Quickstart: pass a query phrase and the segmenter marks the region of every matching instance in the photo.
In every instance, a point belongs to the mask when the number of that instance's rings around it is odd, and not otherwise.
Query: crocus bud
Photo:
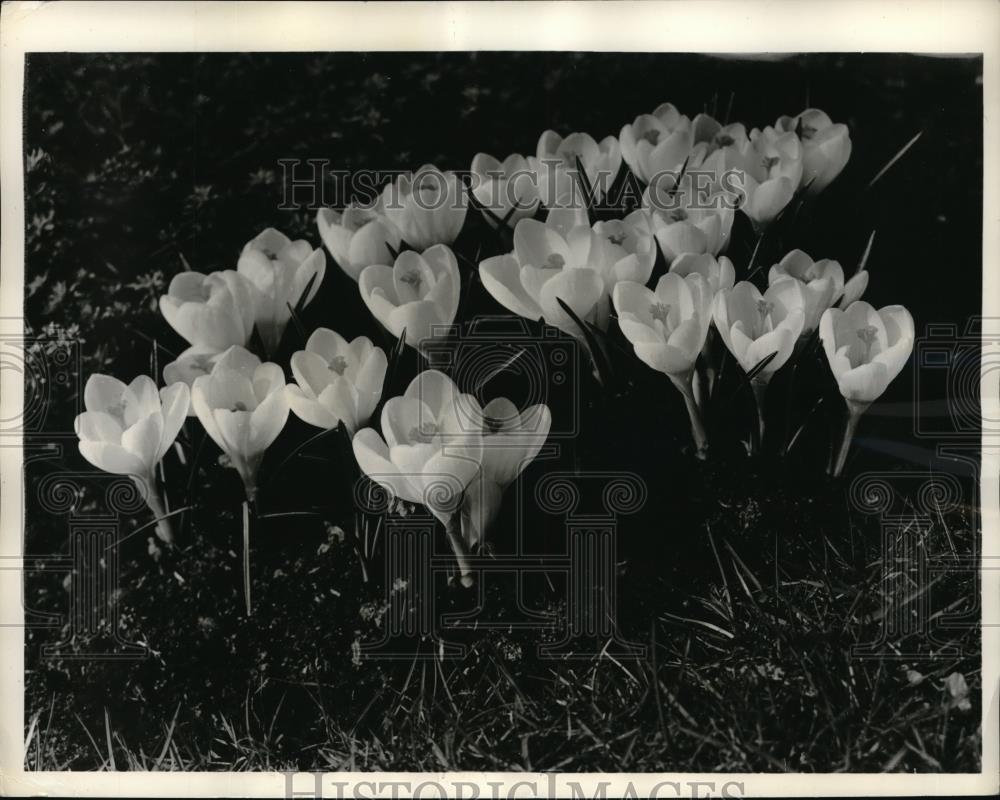
[[[382,205],[389,220],[399,231],[404,241],[411,247],[422,250],[437,244],[451,245],[457,238],[464,224],[468,206],[465,188],[454,172],[443,172],[433,165],[424,165],[415,173],[405,173],[383,189]]]

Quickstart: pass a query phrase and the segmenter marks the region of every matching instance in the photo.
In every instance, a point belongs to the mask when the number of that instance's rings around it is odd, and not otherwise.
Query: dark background
[[[28,552],[61,552],[66,546],[66,520],[40,507],[34,488],[56,470],[87,470],[71,435],[86,376],[99,370],[126,379],[161,367],[187,345],[161,319],[155,301],[184,266],[204,272],[235,267],[242,244],[268,225],[321,246],[312,209],[282,210],[282,159],[328,159],[331,170],[408,170],[430,161],[442,169],[467,170],[475,152],[532,154],[542,130],[586,131],[599,140],[668,99],[690,117],[703,110],[758,128],[814,105],[850,127],[854,153],[841,177],[761,249],[765,267],[796,245],[816,258],[837,258],[850,275],[872,230],[877,230],[865,299],[877,307],[900,302],[912,312],[919,336],[930,324],[951,324],[960,332],[981,307],[982,96],[980,59],[881,54],[825,54],[757,61],[679,54],[534,53],[362,54],[32,54],[25,75],[26,220],[25,311],[28,331],[42,343],[76,341],[81,359],[78,377],[44,389],[46,412],[31,442],[62,442],[63,455],[28,463]],[[57,699],[100,735],[107,705],[129,743],[163,727],[179,702],[190,741],[210,740],[215,711],[240,717],[248,685],[300,678],[326,681],[344,726],[367,713],[372,696],[399,677],[388,668],[357,673],[350,662],[360,608],[379,591],[359,584],[350,547],[330,545],[329,524],[352,525],[351,470],[331,440],[322,442],[309,461],[280,463],[314,432],[293,418],[264,463],[264,504],[274,513],[307,509],[320,515],[313,521],[274,520],[262,527],[255,553],[258,607],[249,622],[240,613],[238,487],[232,471],[219,468],[211,442],[189,467],[166,465],[176,501],[197,506],[183,521],[181,547],[150,559],[144,534],[122,544],[125,638],[147,640],[160,657],[124,666],[40,658],[39,646],[60,639],[60,631],[28,631],[28,716]],[[803,371],[787,408],[781,377],[770,391],[769,430],[810,422],[793,454],[779,459],[775,442],[760,460],[748,462],[737,443],[752,413],[731,361],[716,416],[712,463],[692,467],[682,403],[666,379],[638,365],[625,348],[606,392],[586,373],[549,396],[557,426],[566,425],[567,388],[584,397],[583,434],[553,462],[528,468],[526,486],[548,470],[636,470],[653,489],[646,508],[621,527],[623,627],[635,639],[645,640],[662,610],[684,617],[718,563],[703,539],[706,523],[742,551],[749,568],[831,582],[831,597],[842,598],[878,554],[878,528],[850,513],[845,484],[823,476],[829,449],[842,424],[842,407],[820,358]],[[848,471],[958,468],[934,457],[939,440],[914,434],[948,427],[943,383],[916,380],[911,364],[865,417]],[[825,768],[825,742],[843,719],[817,733],[791,679],[787,704],[763,717],[778,754],[796,768]],[[390,345],[365,310],[354,285],[328,257],[327,278],[302,322]],[[776,635],[749,625],[738,679],[705,648],[703,662],[719,668],[711,693],[690,702],[740,710],[757,691],[742,671]],[[838,696],[847,622],[815,617],[807,660],[828,673],[830,702],[856,704]],[[28,604],[57,613],[65,606],[61,574],[28,573]],[[472,210],[455,249],[471,262],[501,250]],[[93,752],[79,725],[70,724],[51,738],[64,760],[91,767]],[[293,695],[284,708],[297,710],[303,731],[286,730],[292,754],[317,724],[311,697]],[[699,749],[655,747],[649,767],[699,766]],[[739,213],[729,254],[743,279],[754,240]],[[463,316],[500,311],[468,271]],[[559,545],[561,520],[528,529],[541,552]],[[510,548],[515,509],[509,497],[494,535],[498,549]],[[921,139],[869,190],[865,185],[919,131]],[[825,536],[844,560],[842,575],[814,550]],[[386,394],[401,391],[417,366],[410,353]],[[550,667],[526,660],[517,666],[529,684]],[[340,594],[315,608],[301,598],[333,586]],[[591,754],[565,769],[625,764]],[[731,766],[771,770],[775,763],[748,755]],[[100,508],[100,486],[87,485],[82,510]],[[385,764],[426,766],[414,750]],[[281,362],[301,345],[290,325]],[[874,692],[854,709],[860,722],[874,705]],[[378,704],[366,720],[398,718]],[[192,420],[185,446],[196,452],[197,424]],[[975,523],[966,523],[967,545],[974,550]],[[811,761],[792,752],[807,741]],[[498,765],[474,757],[455,765]],[[978,367],[977,345],[964,356]]]

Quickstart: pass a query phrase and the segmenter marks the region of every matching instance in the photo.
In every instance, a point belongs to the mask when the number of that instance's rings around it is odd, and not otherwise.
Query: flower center
[[[418,291],[422,282],[422,277],[419,271],[413,270],[401,276],[400,281],[411,286],[416,291]]]
[[[233,405],[229,410],[236,412],[244,412],[248,411],[247,406],[241,401],[236,401]]]
[[[763,299],[757,301],[757,309],[761,319],[763,322],[770,315],[773,310],[773,303],[767,301]]]
[[[776,156],[772,157],[764,157],[762,160],[762,164],[765,169],[769,172],[775,166],[780,162],[780,158]]]
[[[799,134],[801,139],[810,139],[817,133],[817,129],[815,127],[802,124],[800,128]]]
[[[612,233],[607,237],[610,242],[615,245],[622,245],[626,238],[626,234],[623,232],[619,232],[617,233]]]
[[[667,325],[669,313],[671,309],[670,305],[658,302],[651,305],[649,309],[649,313],[653,319],[658,320],[665,326]]]
[[[408,435],[411,442],[417,442],[425,444],[430,443],[438,432],[438,427],[434,422],[424,421],[419,426],[415,426],[410,429]]]
[[[546,260],[546,267],[553,269],[562,269],[565,265],[565,259],[561,254],[555,253],[551,253]]]
[[[730,136],[726,134],[718,134],[715,139],[716,145],[719,147],[723,147],[730,146],[735,144],[735,140]]]
[[[501,430],[503,423],[502,419],[486,416],[484,416],[484,424],[486,432],[493,434],[497,433]]]
[[[671,220],[675,222],[683,221],[688,219],[688,213],[684,209],[678,208],[671,211],[669,215]]]
[[[865,346],[866,360],[870,358],[872,347],[877,338],[877,327],[869,325],[856,330],[857,336]]]
[[[645,140],[655,147],[658,144],[660,133],[656,128],[648,130],[640,137]]]
[[[329,363],[329,369],[337,374],[342,376],[347,368],[347,361],[343,356],[337,355]]]

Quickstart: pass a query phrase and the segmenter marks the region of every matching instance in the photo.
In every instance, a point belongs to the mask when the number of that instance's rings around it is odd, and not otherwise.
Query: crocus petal
[[[156,461],[162,459],[176,438],[189,412],[190,406],[190,388],[184,383],[176,383],[160,390],[160,403],[162,408],[163,426],[162,437],[157,455]]]
[[[361,469],[366,475],[390,491],[395,497],[414,503],[422,503],[420,493],[389,459],[389,449],[376,431],[370,428],[361,429],[352,439],[352,448]]]
[[[114,474],[128,474],[146,477],[148,472],[144,463],[140,458],[120,445],[105,442],[89,441],[79,441],[80,454],[91,464],[101,470]]]

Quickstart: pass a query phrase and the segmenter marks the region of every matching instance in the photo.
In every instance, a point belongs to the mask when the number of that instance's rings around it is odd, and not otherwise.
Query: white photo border
[[[986,0],[955,0],[945,3],[892,0],[676,0],[672,2],[314,3],[276,2],[5,2],[0,27],[0,180],[4,236],[0,245],[0,334],[23,335],[24,224],[22,95],[26,52],[114,52],[546,50],[733,53],[869,51],[983,55],[984,141],[983,316],[1000,318],[1000,4]],[[465,797],[477,784],[483,797],[567,795],[569,779],[592,795],[604,783],[607,796],[618,796],[630,786],[641,797],[660,784],[662,796],[678,797],[671,780],[697,796],[699,780],[709,785],[740,784],[739,796],[995,794],[998,790],[998,690],[1000,674],[1000,569],[982,570],[982,772],[978,774],[671,774],[339,773],[322,778],[332,794],[338,782],[368,782],[367,794],[392,781],[435,782]],[[0,688],[0,793],[7,795],[56,794],[82,796],[287,796],[292,785],[285,773],[216,773],[24,772],[24,628],[5,619],[22,608],[22,576],[17,569],[0,569]],[[23,555],[22,453],[18,447],[0,447],[0,554],[6,564]],[[983,436],[981,488],[984,562],[1000,559],[1000,446]],[[24,395],[21,373],[0,369],[0,419],[19,415]],[[982,369],[983,418],[1000,419],[997,381]]]

